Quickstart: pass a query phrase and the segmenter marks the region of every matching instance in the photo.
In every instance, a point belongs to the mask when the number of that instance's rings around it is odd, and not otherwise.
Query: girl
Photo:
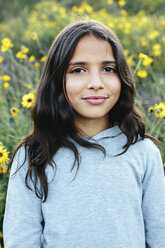
[[[32,113],[34,128],[17,147],[13,155],[11,171],[8,187],[3,229],[4,233],[4,242],[5,248],[108,248],[165,248],[165,184],[163,168],[159,150],[145,133],[145,126],[141,117],[134,104],[134,88],[133,79],[119,40],[109,28],[98,22],[91,20],[77,22],[65,28],[56,38],[49,51],[47,60],[36,95],[36,101]]]

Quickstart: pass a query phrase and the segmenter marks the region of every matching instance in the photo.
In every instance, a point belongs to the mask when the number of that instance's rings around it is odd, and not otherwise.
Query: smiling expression
[[[76,120],[84,121],[93,119],[98,120],[98,119],[104,122],[108,122],[108,113],[114,106],[117,102],[119,98],[121,89],[121,83],[116,69],[116,64],[111,45],[104,39],[98,38],[93,35],[86,35],[80,39],[76,47],[72,57],[69,63],[66,75],[66,92],[68,100],[75,112]]]

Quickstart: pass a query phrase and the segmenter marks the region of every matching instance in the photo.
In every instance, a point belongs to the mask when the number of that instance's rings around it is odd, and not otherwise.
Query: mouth
[[[101,104],[105,102],[108,98],[107,96],[89,96],[81,98],[88,103],[93,104],[97,105],[95,104]]]

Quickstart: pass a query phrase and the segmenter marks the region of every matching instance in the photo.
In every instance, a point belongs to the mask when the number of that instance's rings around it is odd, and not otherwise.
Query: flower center
[[[0,157],[4,156],[2,155],[4,154],[0,152]]]
[[[31,99],[26,100],[29,102],[30,102],[33,100]]]

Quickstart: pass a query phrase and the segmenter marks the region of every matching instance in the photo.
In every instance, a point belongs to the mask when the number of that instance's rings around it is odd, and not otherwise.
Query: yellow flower
[[[85,2],[83,2],[81,6],[83,10],[90,14],[91,12],[92,14],[93,9],[90,5]]]
[[[133,65],[135,64],[133,60],[134,56],[132,55],[130,55],[127,60],[128,60],[128,64],[131,66],[135,66]]]
[[[25,54],[20,50],[18,53],[17,51],[16,58],[25,59],[27,58],[27,55]]]
[[[3,238],[3,234],[1,232],[0,234],[0,238],[2,239]]]
[[[159,80],[160,84],[164,84],[164,78],[160,78],[160,82]]]
[[[125,0],[119,0],[118,3],[118,5],[122,7],[126,4]]]
[[[24,46],[23,45],[21,49],[22,53],[26,53],[25,54],[29,52],[29,48]]]
[[[148,56],[146,54],[140,53],[139,55],[139,59],[141,59],[142,60],[147,58]]]
[[[7,172],[7,167],[3,165],[0,165],[0,174],[3,174],[1,173],[6,174]],[[1,244],[0,247],[1,248]]]
[[[0,147],[3,147],[3,143],[1,141],[0,143]]]
[[[3,85],[4,89],[8,89],[9,87],[9,83],[7,82],[6,81]]]
[[[155,112],[155,116],[159,118],[165,118],[165,102],[160,102],[159,104],[155,104],[154,107]]]
[[[33,88],[32,87],[32,85],[30,84],[23,84],[23,86],[29,89]]]
[[[57,6],[54,5],[52,8],[52,11],[55,12],[58,10]]]
[[[148,38],[151,40],[153,40],[159,36],[160,34],[160,32],[156,30],[151,31],[148,35]]]
[[[147,55],[142,53],[139,54],[139,59],[143,60],[142,61],[142,64],[146,66],[151,64],[153,61],[154,60]]]
[[[153,50],[153,55],[156,56],[161,56],[162,53],[161,50],[155,50],[154,52]]]
[[[128,49],[124,49],[124,53],[127,58],[129,52]]]
[[[149,113],[153,113],[154,111],[154,110],[151,106],[148,110]]]
[[[138,30],[142,30],[144,27],[148,25],[148,18],[144,15],[143,14],[140,18],[138,17],[139,20],[138,21],[137,26]]]
[[[160,56],[162,53],[161,49],[161,45],[157,43],[153,45],[152,48],[152,49],[154,56]]]
[[[78,11],[78,7],[77,6],[73,6],[72,9],[73,12],[77,12]]]
[[[143,16],[147,13],[143,10],[140,10],[137,15],[139,16]]]
[[[10,110],[12,116],[15,117],[18,115],[19,109],[14,107],[13,106]]]
[[[115,2],[112,0],[107,0],[107,4],[111,5],[112,4]]]
[[[47,58],[46,56],[42,56],[44,57],[40,58],[40,62],[45,62]]]
[[[2,52],[4,52],[8,50],[8,49],[13,47],[14,46],[12,42],[9,38],[4,38],[0,41],[2,42],[1,51]]]
[[[12,41],[8,38],[3,38],[1,41],[3,45],[10,47],[13,47]]]
[[[163,112],[155,112],[155,116],[158,118],[165,118],[165,111]]]
[[[153,59],[149,57],[147,57],[147,58],[143,60],[142,64],[145,66],[146,66],[150,65],[153,61]]]
[[[155,110],[165,111],[165,103],[163,102],[158,103],[160,104],[155,104],[154,107]]]
[[[137,75],[141,78],[146,78],[147,77],[147,73],[146,70],[139,70],[137,73]]]
[[[143,37],[140,38],[142,46],[147,46],[148,44],[147,40]]]
[[[123,27],[123,23],[118,23],[117,27],[120,29],[124,28]]]
[[[10,153],[9,151],[8,153],[6,149],[2,149],[4,148],[0,146],[0,164],[3,165],[8,161],[9,161],[8,154]]]
[[[165,19],[161,20],[160,24],[163,26],[165,26]]]
[[[10,81],[11,79],[12,78],[8,75],[3,75],[2,78],[3,81]]]
[[[83,14],[85,12],[90,13],[88,14],[92,13],[93,9],[90,5],[85,2],[84,1],[80,7],[74,6],[72,7],[72,11],[78,13],[79,14]]]
[[[1,47],[1,52],[4,52],[8,50],[8,47],[7,47],[3,45]]]
[[[161,49],[161,45],[157,43],[153,45],[152,48],[154,50],[160,50]]]
[[[126,34],[130,34],[131,30],[130,32],[130,29],[124,29],[124,33]]]
[[[66,9],[63,7],[62,6],[59,10],[59,12],[61,16],[61,18],[65,18],[67,16],[66,13]]]
[[[35,97],[33,93],[28,93],[30,94],[25,94],[22,98],[22,103],[23,107],[29,108],[30,107],[34,106],[35,101]]]
[[[112,29],[113,29],[115,25],[113,25],[115,24],[111,22],[109,23],[108,24],[109,28]]]
[[[165,34],[162,38],[162,41],[165,42]]]
[[[38,33],[34,32],[31,34],[31,38],[34,40],[38,39],[37,38],[37,34]]]
[[[3,61],[3,57],[1,55],[0,57],[0,63],[4,62]]]
[[[36,68],[40,67],[40,65],[37,61],[34,65]]]
[[[128,12],[124,9],[120,9],[122,10],[120,12],[122,16],[127,17],[128,16]],[[126,24],[127,26],[127,23]]]
[[[29,62],[33,62],[35,59],[35,55],[34,57],[33,55],[29,57]]]
[[[42,20],[46,20],[47,18],[47,16],[43,13],[42,15],[41,13],[41,18]]]

